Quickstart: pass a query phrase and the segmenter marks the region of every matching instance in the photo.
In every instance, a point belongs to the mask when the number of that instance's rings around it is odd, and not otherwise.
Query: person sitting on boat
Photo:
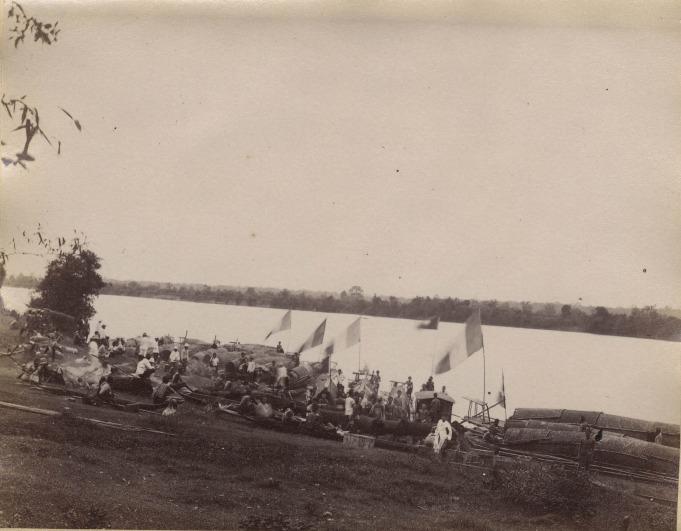
[[[175,390],[182,389],[180,388],[188,387],[186,383],[183,381],[179,370],[175,370],[170,376],[170,387]]]
[[[419,410],[417,414],[417,417],[418,421],[423,423],[428,422],[429,418],[429,412],[425,403],[422,403]]]
[[[155,371],[154,367],[151,361],[151,353],[147,353],[144,358],[143,358],[138,362],[136,371],[134,376],[141,378],[149,378]]]
[[[284,412],[282,418],[282,423],[289,425],[296,423],[295,418],[295,403],[292,401]]]
[[[312,398],[311,402],[310,403],[306,408],[306,412],[310,412],[313,411],[314,408],[319,408],[319,402],[318,398]]]
[[[100,379],[99,386],[97,394],[97,398],[105,402],[111,402],[114,397],[114,393],[112,387],[113,378],[110,374],[107,378],[103,377]]]
[[[168,375],[164,375],[162,379],[162,383],[158,384],[154,391],[152,395],[152,402],[155,404],[162,404],[166,402],[168,393],[170,393],[170,385],[169,387],[170,378]]]
[[[300,355],[297,351],[293,356],[293,368],[295,368],[299,366],[300,364]]]
[[[442,453],[447,447],[452,438],[452,427],[448,420],[447,415],[443,413],[437,423],[435,434],[435,438],[433,446],[434,453],[441,454],[443,458],[445,453]]]
[[[178,347],[174,347],[174,348],[170,355],[168,359],[169,365],[172,369],[176,369],[179,367],[180,361],[180,355]]]
[[[435,386],[432,375],[431,377],[428,378],[428,379],[424,386],[424,390],[427,391],[434,391]]]
[[[73,337],[73,341],[74,345],[80,345],[84,343],[85,339],[82,334],[81,336],[80,330],[77,330],[74,335]]]
[[[487,433],[483,436],[483,440],[488,443],[493,444],[498,444],[501,442],[502,430],[499,424],[499,419],[494,419],[493,423],[489,427]]]
[[[279,353],[284,353],[284,350],[280,340],[276,347],[276,352]]]
[[[173,415],[177,412],[177,408],[180,402],[178,398],[172,397],[168,400],[167,407],[162,411],[161,415],[166,418]]]
[[[314,428],[321,424],[322,419],[319,413],[319,408],[318,404],[312,404],[312,409],[307,413],[306,418],[306,427],[310,428]]]
[[[437,422],[441,415],[441,406],[440,401],[438,398],[438,394],[434,392],[430,405],[430,422],[434,423]]]
[[[252,396],[247,394],[243,396],[237,408],[238,412],[244,415],[253,415],[255,412],[256,401]]]
[[[588,427],[589,427],[587,422],[584,416],[580,416],[580,430],[581,432],[585,432]]]
[[[586,437],[580,442],[578,456],[578,470],[584,469],[587,473],[589,471],[590,465],[593,459],[594,450],[597,442],[591,438],[592,429],[588,426],[584,433]]]

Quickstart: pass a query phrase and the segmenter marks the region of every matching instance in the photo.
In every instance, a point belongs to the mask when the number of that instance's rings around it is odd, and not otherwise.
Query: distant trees
[[[466,300],[455,298],[423,297],[419,296],[406,300],[391,296],[387,299],[375,294],[368,300],[361,288],[344,291],[338,296],[327,294],[313,294],[288,290],[265,290],[250,287],[246,289],[210,287],[206,285],[192,286],[150,282],[145,283],[113,281],[102,289],[101,293],[192,301],[208,303],[254,306],[335,313],[348,313],[422,320],[439,314],[441,322],[464,322],[476,307],[480,307],[482,322],[487,325],[583,332],[681,341],[681,319],[658,312],[654,307],[634,308],[628,313],[624,312],[616,313],[602,306],[591,309],[584,309],[570,305],[538,304],[525,301],[518,303]],[[20,276],[8,278],[8,285],[30,287],[35,286],[35,278]]]

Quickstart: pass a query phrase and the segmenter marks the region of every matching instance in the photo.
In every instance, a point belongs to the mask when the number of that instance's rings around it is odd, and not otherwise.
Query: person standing
[[[406,390],[406,394],[409,400],[410,401],[411,401],[413,389],[413,383],[412,378],[413,377],[409,376],[406,383],[405,382]]]
[[[589,471],[593,456],[596,444],[595,440],[591,438],[591,428],[588,426],[584,433],[586,437],[580,443],[578,455],[578,470],[583,469],[587,472]]]
[[[442,414],[439,421],[437,423],[435,434],[435,438],[433,446],[434,450],[434,453],[438,454],[447,449],[447,445],[452,438],[452,428],[447,418],[447,414]]]
[[[347,419],[347,425],[349,425],[351,420],[355,413],[355,406],[356,402],[351,393],[348,393],[348,397],[345,400],[345,416]]]
[[[405,417],[405,404],[404,399],[402,396],[402,391],[398,390],[397,395],[393,400],[393,414],[397,420],[401,419]]]
[[[283,390],[287,389],[288,385],[288,372],[286,367],[280,362],[277,367],[276,372],[276,382],[275,387],[279,387]]]
[[[247,367],[247,373],[251,380],[255,380],[255,372],[256,366],[252,355],[251,357],[250,355]]]
[[[662,439],[662,433],[660,427],[656,428],[654,442],[657,444],[663,444]]]
[[[382,397],[378,397],[377,401],[373,404],[368,415],[374,419],[385,420],[385,406],[384,408]]]
[[[438,394],[434,393],[433,398],[430,404],[430,421],[434,423],[440,418],[441,414],[441,406],[440,401],[438,398]]]
[[[218,372],[219,360],[217,356],[217,353],[214,352],[211,358],[209,363],[211,367],[214,371],[216,376],[218,375]]]

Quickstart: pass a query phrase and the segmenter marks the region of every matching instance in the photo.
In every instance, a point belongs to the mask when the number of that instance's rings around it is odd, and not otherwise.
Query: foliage
[[[513,467],[498,472],[498,478],[505,497],[513,502],[543,509],[571,514],[577,518],[582,519],[588,516],[591,504],[592,487],[586,474],[553,465],[531,461],[514,463]]]
[[[2,156],[2,161],[5,166],[12,165],[19,165],[26,170],[26,162],[30,162],[35,160],[28,150],[34,138],[39,135],[52,147],[56,146],[57,154],[61,154],[61,141],[57,138],[48,136],[41,124],[40,115],[38,108],[27,103],[27,95],[19,97],[14,97],[3,94],[0,101],[10,119],[17,124],[13,131],[23,131],[24,139],[24,148],[13,157],[9,156]],[[28,15],[20,4],[13,1],[8,12],[9,40],[13,41],[15,49],[24,41],[27,35],[32,36],[34,41],[49,45],[56,41],[60,31],[57,27],[59,22],[46,23]],[[60,107],[61,111],[68,117],[78,130],[82,130],[81,123],[66,110]],[[2,145],[6,145],[3,140]]]
[[[30,302],[30,306],[36,308],[44,308],[64,313],[73,317],[78,321],[91,318],[95,313],[92,303],[94,299],[105,285],[98,271],[101,266],[99,257],[93,252],[87,249],[80,248],[68,253],[62,253],[48,265],[46,274],[36,289],[36,294]]]

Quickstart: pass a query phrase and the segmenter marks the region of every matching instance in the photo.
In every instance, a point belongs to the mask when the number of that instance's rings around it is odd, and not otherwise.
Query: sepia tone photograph
[[[677,3],[619,1],[361,2],[261,1],[4,0],[2,16],[2,69],[0,215],[0,528],[75,529],[374,530],[677,530],[681,397],[681,102],[681,6]]]

